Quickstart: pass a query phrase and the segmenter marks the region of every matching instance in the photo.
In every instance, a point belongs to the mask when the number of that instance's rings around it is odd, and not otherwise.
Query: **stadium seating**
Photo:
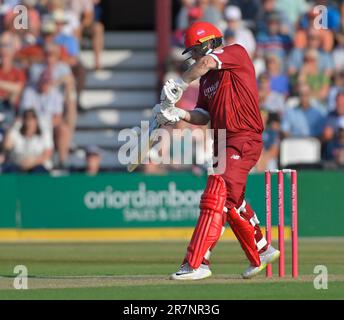
[[[106,170],[118,170],[124,167],[117,161],[116,151],[120,146],[117,137],[120,129],[133,127],[139,125],[141,120],[147,120],[151,115],[151,110],[156,102],[156,86],[157,82],[156,71],[155,32],[106,32],[105,37],[105,50],[102,55],[103,70],[97,71],[92,70],[93,64],[93,52],[89,49],[83,50],[81,56],[82,61],[88,70],[86,87],[81,96],[81,111],[79,112],[76,131],[73,142],[73,151],[68,164],[75,169],[83,168],[85,164],[85,148],[90,145],[100,146],[102,158],[101,167]]]

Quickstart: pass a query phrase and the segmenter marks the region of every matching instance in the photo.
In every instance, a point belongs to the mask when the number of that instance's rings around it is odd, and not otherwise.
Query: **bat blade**
[[[159,128],[159,126],[155,118],[154,119],[150,121],[149,129],[142,133],[143,135],[143,139],[139,135],[139,140],[137,145],[134,147],[133,152],[134,156],[137,152],[137,158],[131,160],[133,160],[133,161],[127,165],[127,171],[129,172],[133,172],[143,161],[149,152],[155,142],[156,134],[155,130]]]

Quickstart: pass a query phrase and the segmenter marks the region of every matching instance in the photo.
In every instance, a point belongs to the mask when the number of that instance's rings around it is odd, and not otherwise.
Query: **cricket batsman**
[[[206,22],[196,22],[187,29],[185,35],[185,50],[183,54],[190,52],[195,62],[178,80],[168,80],[163,87],[161,95],[161,103],[155,106],[153,112],[160,125],[168,125],[183,120],[195,125],[206,125],[210,120],[212,129],[226,129],[226,165],[224,173],[209,175],[206,186],[200,202],[200,214],[185,256],[179,271],[171,275],[171,279],[178,280],[197,280],[211,276],[209,261],[211,251],[215,246],[224,230],[224,225],[228,222],[232,229],[250,263],[248,269],[242,273],[243,278],[251,278],[264,270],[268,263],[275,261],[279,257],[280,252],[268,244],[261,231],[256,214],[245,200],[245,193],[247,178],[250,171],[255,165],[260,156],[263,144],[262,139],[263,125],[259,110],[257,85],[253,64],[244,48],[237,44],[222,46],[222,33],[213,25]],[[186,111],[174,106],[191,82],[200,78],[200,86],[197,104],[193,111]]]

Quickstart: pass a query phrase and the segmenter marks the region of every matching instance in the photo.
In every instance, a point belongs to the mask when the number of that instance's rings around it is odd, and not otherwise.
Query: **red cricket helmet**
[[[207,22],[195,22],[185,30],[185,38],[184,43],[186,48],[183,53],[184,54],[192,50],[193,47],[201,44],[212,39],[221,38],[223,37],[221,31],[212,24]]]

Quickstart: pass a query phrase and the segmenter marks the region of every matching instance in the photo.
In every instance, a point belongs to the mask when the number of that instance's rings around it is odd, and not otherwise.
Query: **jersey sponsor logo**
[[[204,96],[205,96],[209,99],[211,99],[215,94],[219,86],[219,79],[217,82],[209,86],[203,90],[203,92]]]
[[[234,160],[239,160],[240,158],[240,156],[236,154],[233,154],[230,158]]]

